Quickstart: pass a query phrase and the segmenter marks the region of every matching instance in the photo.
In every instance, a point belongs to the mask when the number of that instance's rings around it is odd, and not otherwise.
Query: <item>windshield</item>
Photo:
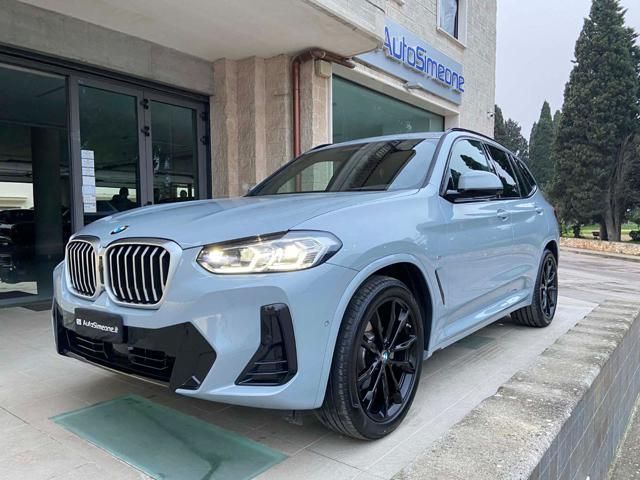
[[[437,145],[437,139],[411,139],[374,142],[347,145],[307,152],[265,180],[250,192],[250,196],[301,193],[364,191],[377,191],[419,188],[423,183]]]

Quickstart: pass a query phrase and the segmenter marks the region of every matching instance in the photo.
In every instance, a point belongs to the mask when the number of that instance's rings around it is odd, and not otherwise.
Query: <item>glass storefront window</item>
[[[0,64],[0,306],[17,302],[27,302],[47,299],[52,293],[51,274],[53,267],[63,258],[64,246],[71,232],[69,159],[68,146],[66,81],[63,77]]]
[[[427,111],[380,93],[334,75],[332,92],[333,102],[333,142],[337,143],[354,139],[393,134],[435,131],[444,131],[444,117]]]

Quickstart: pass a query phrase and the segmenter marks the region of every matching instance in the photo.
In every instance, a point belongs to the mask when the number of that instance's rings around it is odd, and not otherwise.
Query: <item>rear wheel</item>
[[[402,421],[409,409],[416,392],[420,376],[424,346],[423,324],[420,309],[410,290],[401,282],[393,278],[381,276],[373,276],[355,294],[346,311],[336,343],[331,371],[324,402],[317,414],[323,424],[339,433],[356,438],[371,440],[380,438],[392,432]]]
[[[523,325],[534,327],[547,327],[552,321],[556,311],[558,296],[558,279],[557,262],[555,257],[551,251],[545,250],[536,283],[532,305],[520,309],[510,315],[516,322]]]

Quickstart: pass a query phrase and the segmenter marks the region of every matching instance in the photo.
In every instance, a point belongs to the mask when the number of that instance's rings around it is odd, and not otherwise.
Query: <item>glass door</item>
[[[149,198],[154,203],[161,203],[186,201],[204,197],[203,193],[207,188],[201,184],[205,176],[203,172],[205,154],[202,136],[202,131],[205,119],[200,106],[157,95],[145,94],[145,123],[148,127],[147,146],[147,169],[152,176]]]
[[[144,151],[141,147],[138,107],[141,96],[137,91],[115,91],[96,83],[87,84],[83,82],[78,86],[79,98],[80,156],[82,170],[81,183],[81,197],[84,223],[88,224],[102,217],[144,205],[147,201],[141,193],[141,171],[140,164]]]
[[[198,174],[198,162],[197,111],[193,108],[171,104],[156,100],[149,100],[150,139],[150,157],[153,179],[153,203],[162,203],[193,200],[199,197]]]

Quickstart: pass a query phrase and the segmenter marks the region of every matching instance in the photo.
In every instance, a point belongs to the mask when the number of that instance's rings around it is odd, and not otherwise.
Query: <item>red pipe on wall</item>
[[[303,63],[310,60],[323,60],[339,64],[352,69],[356,66],[354,62],[348,58],[318,48],[314,48],[303,52],[292,59],[292,101],[293,117],[292,122],[293,136],[293,153],[294,157],[298,157],[302,152],[301,144],[300,91],[300,68]]]

